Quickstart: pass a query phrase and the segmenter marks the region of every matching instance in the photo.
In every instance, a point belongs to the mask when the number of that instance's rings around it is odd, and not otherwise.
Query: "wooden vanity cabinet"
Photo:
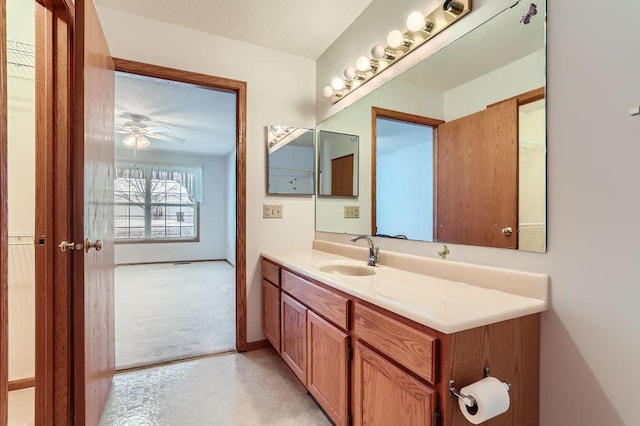
[[[436,400],[436,392],[434,388],[418,380],[404,370],[389,361],[376,351],[357,341],[355,347],[353,373],[354,380],[353,389],[353,419],[355,425],[392,425],[415,426],[433,426]]]
[[[261,263],[262,275],[261,288],[262,286],[262,330],[264,335],[278,352],[281,352],[280,311],[280,266],[263,259]]]
[[[277,276],[279,288],[263,273],[263,309],[272,313],[263,313],[263,326],[273,337],[267,336],[275,348],[273,335],[279,335],[281,356],[336,425],[403,425],[466,426],[470,424],[459,411],[457,399],[450,397],[449,381],[453,379],[458,389],[483,378],[485,367],[491,367],[490,374],[512,385],[510,392],[511,405],[508,411],[484,423],[489,426],[538,426],[540,314],[534,314],[450,334],[442,333],[389,311],[282,268],[276,274],[270,261],[265,272],[273,279]],[[274,331],[273,318],[279,314],[280,331]],[[279,313],[273,308],[275,299],[280,301]],[[349,356],[353,348],[353,359]]]

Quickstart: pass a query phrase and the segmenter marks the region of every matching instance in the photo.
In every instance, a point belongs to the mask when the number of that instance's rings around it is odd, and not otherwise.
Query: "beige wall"
[[[266,157],[265,126],[269,123],[286,123],[309,128],[315,126],[315,61],[197,31],[104,8],[97,8],[112,54],[117,57],[239,80],[247,81],[247,186],[246,190],[247,278],[248,341],[263,340],[261,329],[260,280],[259,257],[261,249],[278,247],[310,247],[313,236],[314,201],[312,196],[284,197],[269,197],[265,195]],[[283,220],[262,219],[262,203],[283,204]]]
[[[35,98],[34,69],[7,64],[8,124],[8,156],[9,256],[8,281],[9,317],[9,380],[14,380],[33,377],[35,373],[35,273],[33,238],[35,225]],[[7,5],[7,37],[12,40],[33,44],[35,32],[34,25],[34,2],[19,0],[8,0]]]
[[[640,384],[640,329],[637,312],[640,295],[637,242],[640,238],[638,185],[640,173],[636,163],[640,155],[640,117],[629,117],[628,107],[640,105],[640,84],[637,54],[640,49],[640,39],[635,36],[640,2],[625,0],[615,5],[625,13],[602,13],[603,1],[586,0],[580,3],[551,1],[548,6],[548,179],[548,252],[541,254],[449,244],[451,260],[550,274],[551,280],[551,309],[542,316],[541,371],[541,426],[640,425],[640,412],[629,395]],[[381,246],[435,258],[442,245],[430,243],[378,241]],[[346,237],[333,234],[317,234],[323,238],[347,241]],[[509,6],[512,1],[492,0],[491,4]],[[597,16],[597,31],[589,24]],[[332,52],[333,59],[341,52]]]

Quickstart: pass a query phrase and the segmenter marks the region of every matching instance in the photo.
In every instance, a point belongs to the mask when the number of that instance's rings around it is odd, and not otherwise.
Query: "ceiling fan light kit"
[[[171,131],[170,127],[162,123],[153,122],[148,116],[126,112],[120,116],[128,120],[121,126],[116,126],[115,133],[124,134],[128,135],[121,142],[127,146],[136,149],[150,147],[152,139],[169,142],[184,143],[185,139],[169,135],[164,132]],[[164,130],[162,132],[157,130]]]

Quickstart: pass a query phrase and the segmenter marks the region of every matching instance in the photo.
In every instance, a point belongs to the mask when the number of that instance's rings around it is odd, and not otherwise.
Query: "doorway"
[[[8,275],[7,288],[8,309],[5,321],[8,333],[7,377],[8,383],[8,424],[34,424],[35,410],[35,358],[36,354],[35,319],[36,286],[35,263],[36,208],[35,203],[36,184],[35,95],[35,10],[33,1],[7,0],[6,5],[7,20],[6,35],[7,153],[7,178],[6,199],[8,206],[6,230],[8,246],[6,271]]]
[[[115,167],[114,182],[115,290],[115,362],[117,371],[235,350],[236,342],[235,260],[236,232],[235,202],[236,190],[237,92],[193,85],[167,79],[115,71]]]
[[[383,237],[429,241],[433,241],[434,198],[434,184],[435,166],[434,157],[437,127],[442,121],[401,112],[372,107],[372,235]]]

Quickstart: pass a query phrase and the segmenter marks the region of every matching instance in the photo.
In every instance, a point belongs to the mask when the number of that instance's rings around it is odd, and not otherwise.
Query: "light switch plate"
[[[282,209],[283,211],[282,205],[270,205],[264,204],[263,207],[263,218],[282,218]]]
[[[359,218],[359,206],[344,206],[344,218]]]

